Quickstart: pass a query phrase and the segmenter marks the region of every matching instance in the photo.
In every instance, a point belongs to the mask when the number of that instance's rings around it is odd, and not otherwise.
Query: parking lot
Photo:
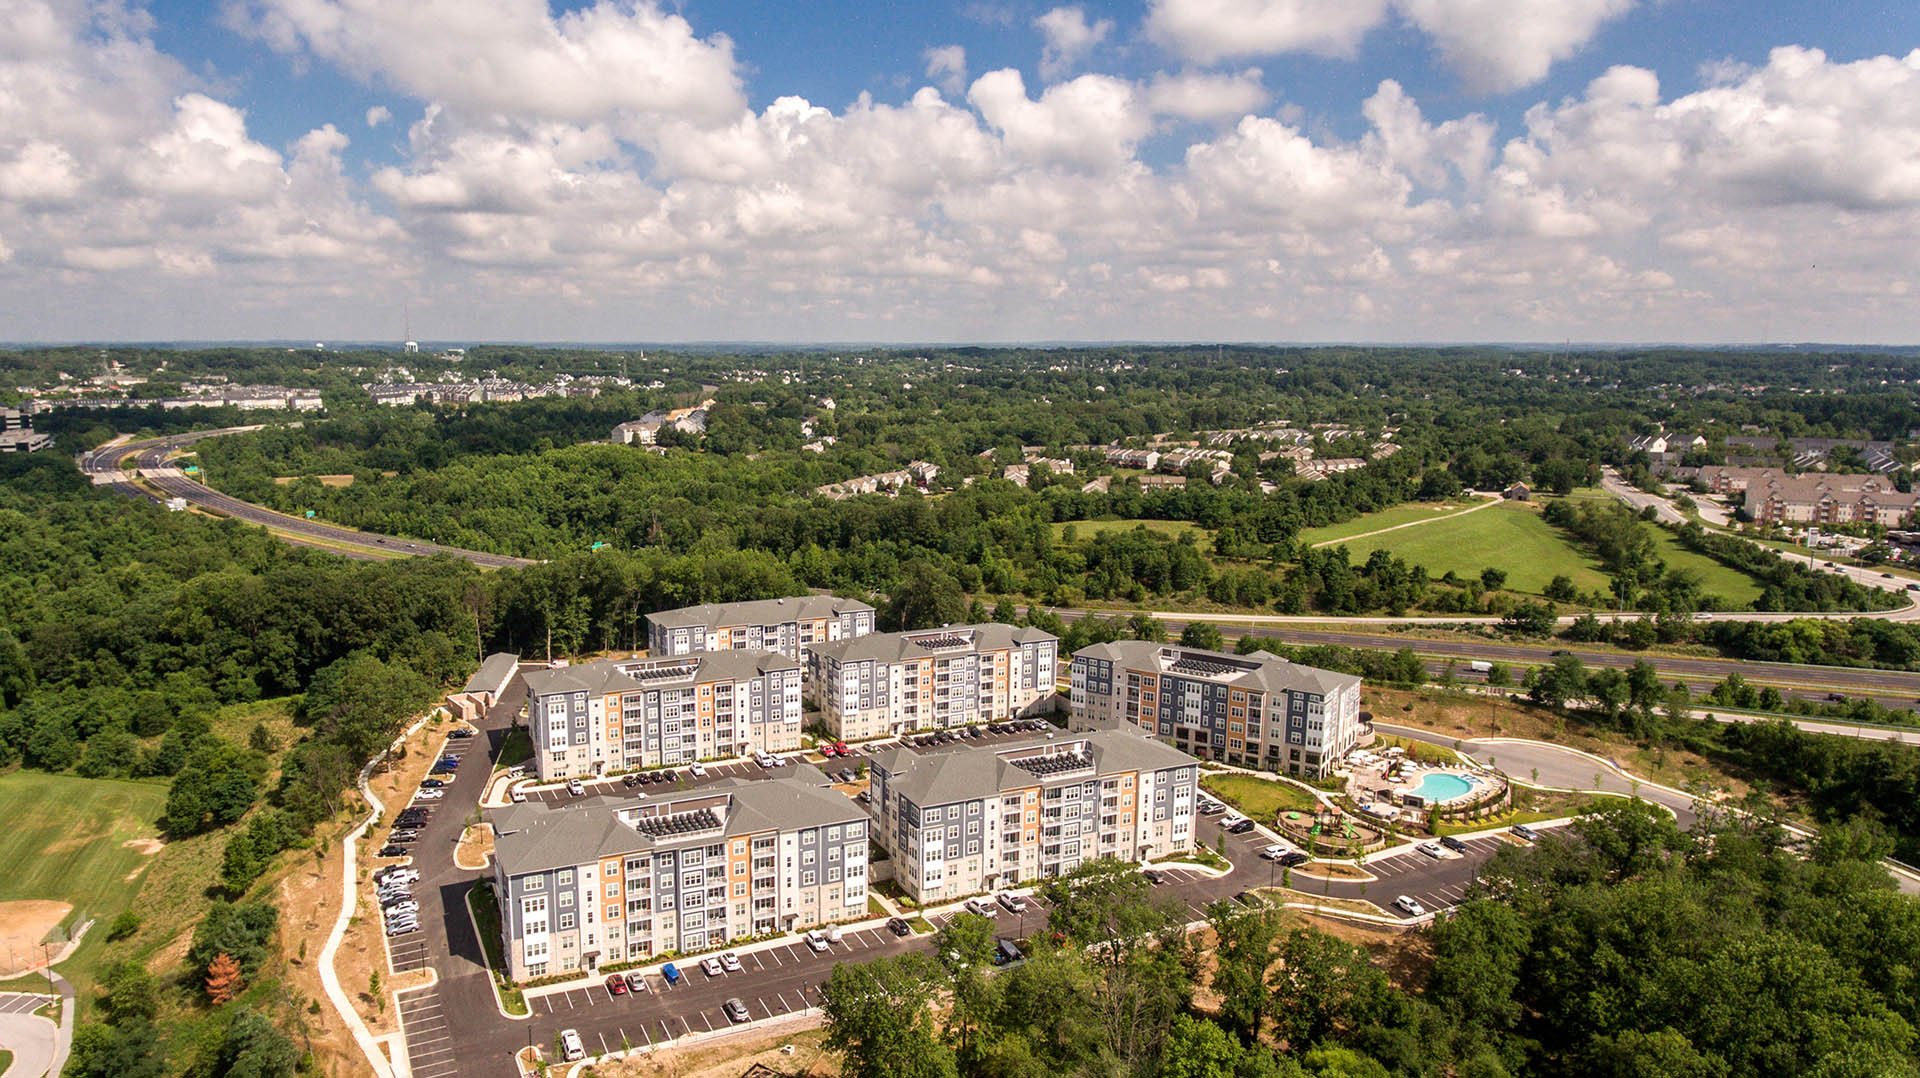
[[[27,1014],[47,1005],[52,997],[44,994],[14,993],[0,993],[0,1014]]]
[[[1408,895],[1430,912],[1461,904],[1475,877],[1470,873],[1462,880],[1457,872],[1448,873],[1437,871],[1453,862],[1472,862],[1476,865],[1501,847],[1512,844],[1503,834],[1464,839],[1465,853],[1447,850],[1444,858],[1437,859],[1416,849],[1365,863],[1365,869],[1379,878],[1369,897],[1377,904],[1389,904],[1400,895]],[[1404,914],[1401,910],[1391,909],[1394,914]]]
[[[430,987],[398,997],[401,1023],[405,1038],[409,1067],[413,1078],[444,1078],[459,1072],[455,1044],[442,1000],[435,988]]]
[[[426,968],[429,964],[430,956],[426,934],[422,930],[404,935],[388,938],[389,963],[391,972],[397,974]]]

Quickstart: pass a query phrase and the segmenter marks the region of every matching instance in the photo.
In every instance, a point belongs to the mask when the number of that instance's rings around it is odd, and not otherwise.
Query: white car
[[[1260,851],[1260,857],[1272,861],[1277,861],[1292,850],[1285,844],[1272,844]]]
[[[998,903],[1008,911],[1016,914],[1024,911],[1028,905],[1024,898],[1008,892],[1001,892],[997,897]]]
[[[742,972],[743,966],[736,952],[729,951],[720,956],[720,962],[724,970],[729,973]]]
[[[1247,818],[1235,812],[1227,812],[1219,821],[1223,828],[1234,826]]]
[[[982,897],[975,897],[967,900],[964,907],[968,912],[983,916],[993,916],[994,911],[992,903]]]
[[[817,929],[807,933],[805,939],[808,946],[817,953],[828,951],[830,944],[826,934]]]
[[[726,972],[718,958],[709,957],[703,960],[701,964],[703,970],[709,978],[722,976]]]
[[[707,773],[707,769],[701,763],[694,763],[689,767],[689,771],[692,776],[696,778],[704,777]]]
[[[509,796],[510,802],[515,803],[523,803],[527,801],[527,796],[524,790],[516,787],[510,791]]]
[[[397,883],[404,884],[418,881],[420,875],[417,870],[401,867],[397,867],[386,871],[375,874],[375,878],[383,885]]]
[[[584,1059],[586,1054],[585,1046],[577,1030],[569,1028],[561,1031],[560,1035],[562,1044],[564,1060],[569,1062]]]
[[[384,908],[389,918],[395,920],[416,916],[419,908],[417,901],[409,900],[404,900]]]
[[[1424,916],[1427,912],[1421,904],[1410,896],[1400,895],[1394,901],[1394,905],[1411,917],[1417,917]]]
[[[416,802],[421,801],[432,801],[441,799],[445,797],[445,791],[441,789],[423,789],[416,792],[414,799]]]
[[[1417,848],[1419,852],[1437,860],[1447,858],[1446,850],[1438,843],[1429,841],[1420,844]]]
[[[582,796],[585,791],[583,783],[578,779],[570,779],[567,784],[567,788],[570,794],[574,796]]]
[[[830,943],[837,943],[842,942],[844,934],[840,925],[830,925],[825,930],[827,938]]]

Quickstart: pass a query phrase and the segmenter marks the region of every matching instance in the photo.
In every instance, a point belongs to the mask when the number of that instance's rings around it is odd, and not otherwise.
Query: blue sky
[[[1920,340],[1920,4],[1708,0],[1144,0],[1134,3],[973,0],[947,4],[614,0],[220,0],[0,0],[22,46],[1,60],[0,148],[1,339],[381,336],[401,306],[435,339],[1088,340],[1597,340]],[[929,50],[958,47],[965,64],[930,71]]]

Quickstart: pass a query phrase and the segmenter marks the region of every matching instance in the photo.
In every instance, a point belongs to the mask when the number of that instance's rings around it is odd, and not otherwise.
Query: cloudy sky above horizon
[[[0,0],[0,340],[337,339],[501,340],[658,341],[1806,341],[1915,343],[1920,325],[1920,4],[1729,0],[1136,0],[1126,3],[647,0]]]

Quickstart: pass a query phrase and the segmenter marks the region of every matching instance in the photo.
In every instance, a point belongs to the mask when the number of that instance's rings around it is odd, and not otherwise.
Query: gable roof
[[[830,595],[810,595],[692,606],[650,613],[645,617],[651,625],[664,628],[699,628],[710,630],[723,626],[750,624],[768,625],[791,621],[838,617],[844,613],[873,612],[873,607],[861,601]]]
[[[813,645],[812,649],[818,656],[831,657],[842,663],[876,660],[887,663],[939,655],[1008,649],[1030,643],[1057,642],[1057,638],[1037,628],[1012,626],[1000,623],[980,623],[906,632],[876,634]]]

